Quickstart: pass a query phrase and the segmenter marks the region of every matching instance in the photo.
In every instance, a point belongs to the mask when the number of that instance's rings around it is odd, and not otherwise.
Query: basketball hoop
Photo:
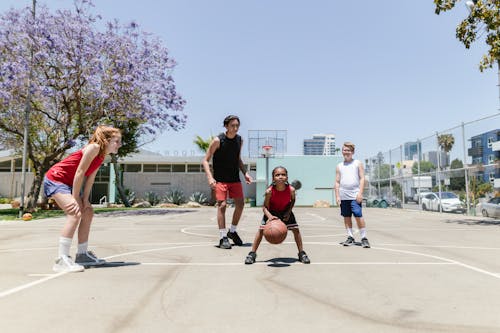
[[[273,146],[269,145],[263,145],[262,148],[263,154],[261,154],[265,157],[270,157],[272,155],[273,151]]]

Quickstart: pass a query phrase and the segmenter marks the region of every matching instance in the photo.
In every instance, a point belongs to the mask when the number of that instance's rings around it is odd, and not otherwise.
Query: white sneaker
[[[74,263],[71,257],[69,256],[65,256],[63,255],[56,259],[53,269],[56,272],[80,272],[84,271],[84,266]]]

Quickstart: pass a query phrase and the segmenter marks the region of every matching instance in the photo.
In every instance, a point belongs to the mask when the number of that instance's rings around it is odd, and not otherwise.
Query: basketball
[[[287,226],[281,220],[278,219],[274,220],[268,221],[264,227],[263,233],[265,238],[269,243],[274,244],[279,244],[283,242],[287,236]]]
[[[27,213],[26,213],[22,215],[22,220],[27,221],[31,220],[33,216],[31,215],[33,214]]]

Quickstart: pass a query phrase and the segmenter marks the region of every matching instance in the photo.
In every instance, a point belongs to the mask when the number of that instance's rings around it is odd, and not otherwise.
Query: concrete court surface
[[[364,209],[371,249],[358,246],[344,247],[338,244],[346,238],[338,208],[296,208],[295,213],[301,228],[306,249],[313,263],[306,265],[296,261],[297,251],[291,233],[282,245],[270,245],[263,241],[255,265],[244,265],[244,259],[249,250],[262,213],[260,208],[246,208],[238,229],[246,245],[226,250],[217,248],[218,238],[214,207],[197,209],[152,209],[134,213],[113,215],[96,215],[91,233],[91,249],[111,263],[107,267],[91,268],[82,273],[53,273],[51,267],[57,251],[56,242],[64,217],[26,222],[0,222],[0,332],[324,332],[500,332],[500,221],[463,215],[371,208]]]

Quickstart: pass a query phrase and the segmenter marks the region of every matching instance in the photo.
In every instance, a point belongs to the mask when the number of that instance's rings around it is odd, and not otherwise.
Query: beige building
[[[118,162],[123,171],[120,176],[124,188],[135,192],[137,198],[145,198],[147,192],[153,192],[162,197],[168,190],[180,189],[188,199],[194,192],[201,192],[210,197],[210,190],[201,163],[203,156],[167,156],[142,150],[140,153],[128,156]],[[13,151],[1,151],[0,156],[0,197],[14,198],[21,196],[21,170],[21,158],[15,155]],[[117,194],[115,188],[115,177],[114,169],[108,157],[101,167],[96,177],[91,197],[91,203],[117,202]],[[255,184],[248,185],[243,182],[245,197],[255,198]],[[242,158],[251,174],[255,178],[256,160]],[[26,175],[26,192],[30,188],[33,181],[33,174],[29,169]]]

